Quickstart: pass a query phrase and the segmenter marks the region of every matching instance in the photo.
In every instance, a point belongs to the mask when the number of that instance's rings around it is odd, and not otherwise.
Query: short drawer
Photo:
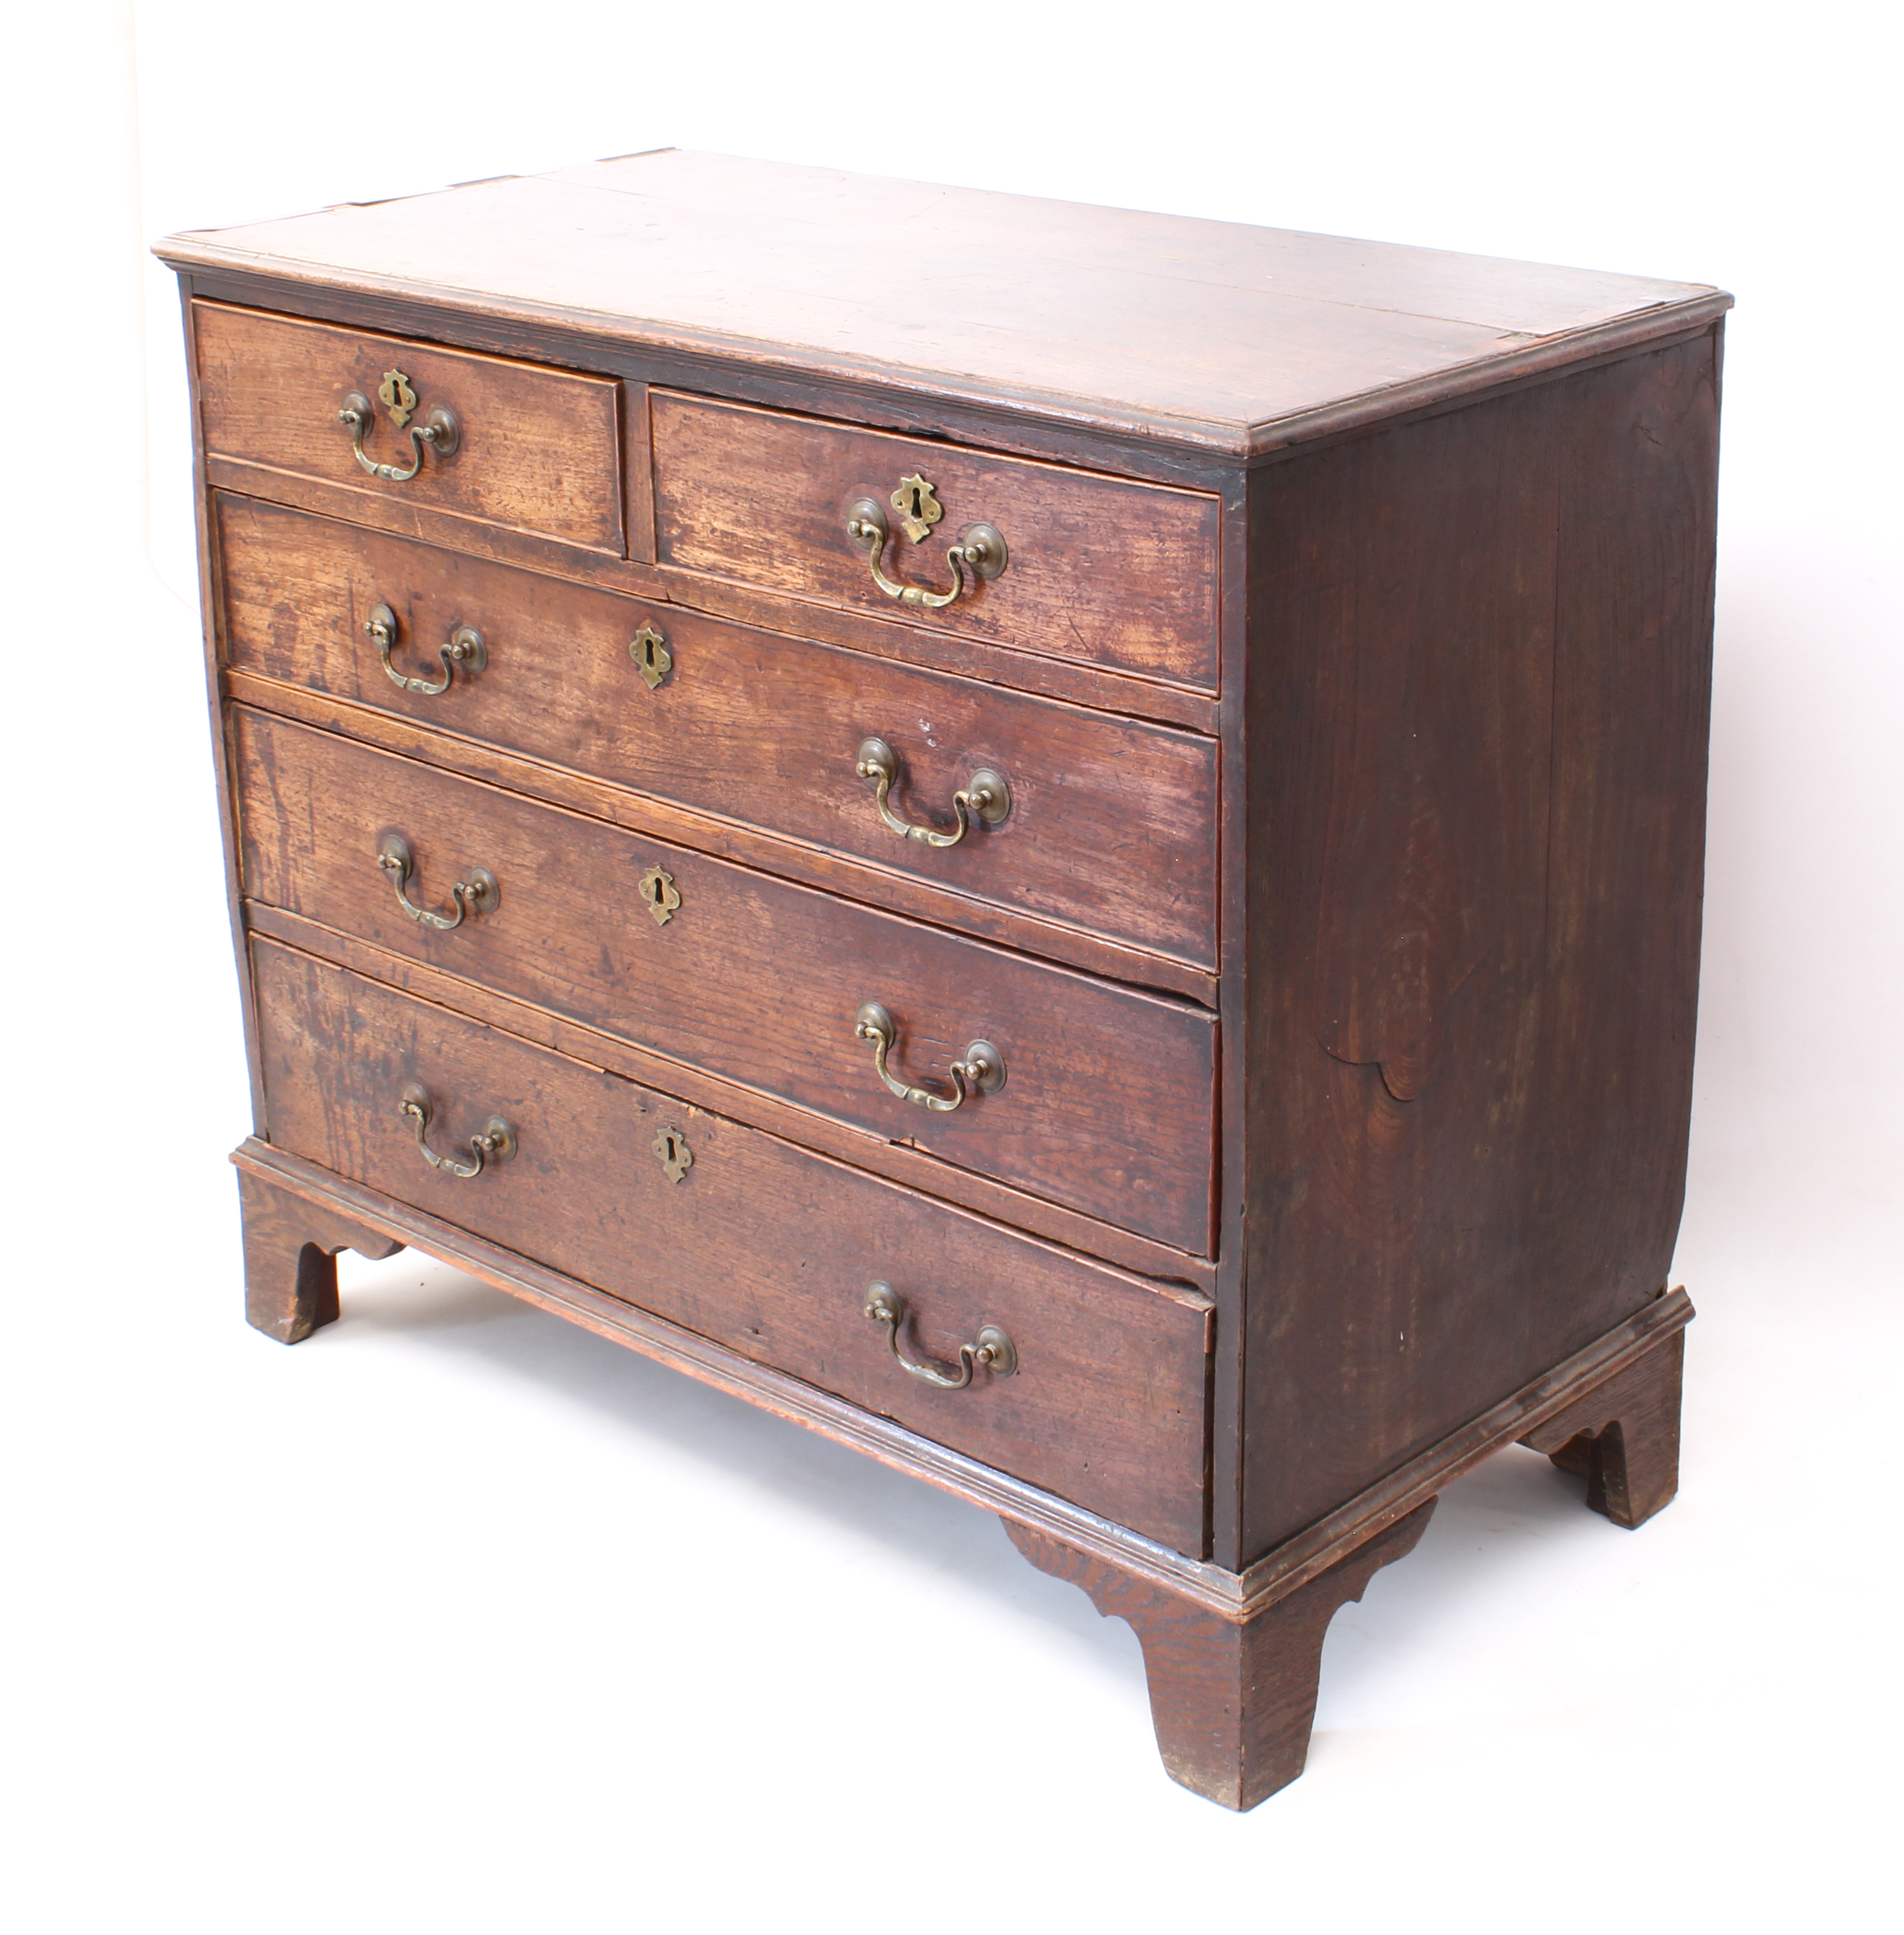
[[[1206,1011],[1096,980],[539,803],[337,736],[240,708],[231,715],[246,895],[638,1044],[1192,1253],[1206,1252],[1210,1232],[1214,1022]],[[951,1068],[986,1042],[1003,1065],[1004,1085],[944,1112],[893,1093],[875,1068],[875,1042],[855,1032],[862,1005],[872,1001],[892,1018],[891,1080],[947,1100],[957,1092]],[[478,868],[494,877],[494,893],[454,895],[456,883],[475,888]]]
[[[1161,1288],[1047,1246],[260,938],[252,946],[270,1140],[275,1145],[837,1394],[1182,1550],[1199,1553],[1202,1540],[1207,1309],[1194,1292]],[[865,1314],[875,1282],[899,1300],[899,1343],[926,1369],[962,1372],[959,1348],[991,1327],[1008,1339],[1015,1364],[1008,1376],[982,1367],[956,1390],[923,1382],[895,1360],[886,1326]],[[470,1143],[494,1118],[508,1124],[514,1151],[466,1176],[430,1164],[419,1143],[461,1170],[476,1167]]]
[[[965,636],[1210,691],[1217,686],[1219,500],[1214,497],[678,394],[650,393],[657,559],[665,563],[802,597],[952,631]],[[877,562],[892,586],[941,594],[961,584],[958,596],[936,609],[901,600],[876,584],[867,544],[848,534],[852,507],[870,499],[890,530]],[[1005,569],[994,577],[963,568],[957,578],[946,553],[976,524],[990,525],[1004,540]]]
[[[445,514],[621,557],[625,549],[621,478],[618,385],[615,381],[201,301],[192,305],[200,409],[205,454],[257,468],[247,487],[271,496],[268,472],[292,473],[379,500],[400,521],[416,512]],[[353,394],[368,406],[372,421],[361,438],[361,459],[339,412]],[[448,412],[455,436],[449,454],[417,439],[438,411]]]
[[[241,497],[220,495],[216,509],[228,663],[281,681],[325,693],[885,867],[950,889],[1207,968],[1216,963],[1216,743],[1213,740],[628,599]],[[875,735],[890,745],[896,774],[887,811],[943,838],[958,830],[953,798],[987,769],[1003,779],[1008,812],[996,826],[978,820],[953,847],[894,832],[855,766],[860,743]],[[472,631],[480,641],[480,658],[444,657]]]

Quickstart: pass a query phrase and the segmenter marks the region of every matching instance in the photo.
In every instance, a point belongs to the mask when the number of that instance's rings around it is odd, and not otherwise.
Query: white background
[[[5,407],[8,994],[4,1393],[0,1912],[19,1930],[288,1931],[1238,1927],[1866,1930],[1896,1912],[1899,872],[1895,43],[1876,8],[1664,4],[1164,7],[510,4],[68,4],[7,26]],[[1450,1491],[1423,1544],[1331,1629],[1309,1773],[1253,1815],[1234,1818],[1172,1786],[1156,1762],[1135,1638],[1017,1559],[996,1522],[413,1257],[345,1267],[345,1321],[292,1351],[244,1328],[229,1148],[247,1126],[199,672],[176,298],[143,249],[157,235],[667,143],[1703,281],[1731,288],[1706,969],[1689,1202],[1676,1272],[1693,1291],[1683,1492],[1637,1535],[1591,1516],[1543,1460],[1512,1450]]]

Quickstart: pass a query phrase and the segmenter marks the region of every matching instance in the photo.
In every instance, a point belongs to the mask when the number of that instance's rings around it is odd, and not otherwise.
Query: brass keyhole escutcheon
[[[694,1161],[693,1153],[685,1136],[675,1130],[664,1127],[657,1133],[652,1144],[653,1151],[671,1181],[678,1185]]]
[[[651,625],[643,625],[629,645],[630,655],[650,690],[658,688],[672,671],[674,662],[663,633]]]
[[[398,368],[385,372],[378,395],[388,411],[394,425],[400,430],[406,424],[415,410],[419,399],[405,374]]]
[[[683,903],[672,875],[657,865],[649,868],[642,875],[638,889],[658,927],[666,925]]]
[[[899,514],[902,527],[910,542],[921,542],[944,515],[943,507],[936,497],[934,487],[920,475],[916,473],[903,478],[890,499],[893,509]]]

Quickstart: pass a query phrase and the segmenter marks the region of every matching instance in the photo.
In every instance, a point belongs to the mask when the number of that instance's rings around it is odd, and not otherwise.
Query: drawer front
[[[228,663],[263,675],[337,696],[906,873],[952,889],[1210,968],[1216,959],[1216,741],[603,593],[243,498],[220,497],[217,509]],[[1005,777],[1010,812],[996,827],[975,826],[954,847],[935,847],[891,831],[856,770],[856,750],[870,735],[889,742],[899,765],[889,804],[896,815],[942,832],[957,830],[953,795],[987,768]],[[424,693],[397,685],[364,626],[380,605],[397,621],[391,663],[398,675],[444,690]],[[442,647],[465,626],[484,641],[479,672],[443,660]],[[662,653],[643,672],[630,648],[645,626],[660,635]]]
[[[1217,686],[1219,501],[1215,497],[657,391],[651,394],[657,557],[664,563],[849,608],[892,616],[1045,656],[1077,660],[1207,691]],[[973,524],[992,525],[1005,540],[1005,569],[989,580],[968,571],[961,595],[941,609],[908,608],[875,584],[866,548],[848,535],[849,506],[869,497],[892,529],[881,563],[890,581],[943,593],[954,582],[946,552]],[[911,541],[892,498],[908,478],[928,482],[939,517],[919,542]]]
[[[1038,962],[242,708],[231,724],[238,781],[243,888],[246,895],[831,1116],[1186,1251],[1204,1254],[1210,1242],[1214,1027],[1207,1012]],[[899,1037],[889,1059],[896,1077],[950,1094],[952,1066],[978,1040],[992,1043],[1005,1063],[1005,1085],[944,1113],[894,1096],[882,1083],[855,1017],[868,1001],[890,1011]],[[451,895],[480,867],[495,877],[494,904],[446,931],[416,921],[397,897],[444,919],[475,903]],[[378,859],[393,833],[406,842],[414,871],[401,881]]]
[[[655,1313],[1186,1552],[1201,1549],[1206,1312],[1193,1297],[1153,1287],[410,997],[260,939],[252,946],[270,1135],[274,1144]],[[884,1327],[863,1314],[873,1282],[887,1283],[905,1306],[899,1341],[914,1360],[957,1368],[959,1346],[992,1325],[1009,1337],[1017,1363],[1008,1377],[979,1369],[965,1389],[941,1390],[915,1379],[893,1360]],[[426,1137],[438,1153],[470,1166],[470,1137],[500,1117],[517,1139],[512,1156],[463,1178],[428,1165],[401,1104],[413,1084],[427,1099]]]
[[[434,511],[621,557],[624,550],[616,382],[201,301],[193,305],[201,416],[207,455],[303,475],[379,498],[393,513]],[[358,460],[338,411],[353,391],[369,402],[375,423],[362,439],[364,458],[394,469],[416,464],[416,474],[400,481],[371,475]],[[417,445],[412,436],[439,406],[453,414],[458,441],[449,456]],[[381,394],[393,371],[406,380],[407,391],[390,388],[396,409]]]

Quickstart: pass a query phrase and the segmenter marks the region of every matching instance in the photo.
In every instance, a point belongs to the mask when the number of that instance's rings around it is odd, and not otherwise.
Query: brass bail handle
[[[403,674],[392,662],[392,653],[399,638],[399,622],[392,608],[380,602],[373,607],[361,627],[376,647],[385,673],[399,689],[425,696],[438,696],[449,690],[458,667],[470,675],[482,672],[486,666],[486,648],[480,632],[468,625],[457,625],[437,651],[443,672],[440,681]]]
[[[454,412],[444,405],[432,405],[419,423],[410,422],[419,400],[407,377],[399,368],[386,371],[378,392],[397,431],[407,428],[413,451],[407,469],[376,461],[364,449],[364,439],[375,423],[370,400],[354,390],[345,394],[337,412],[337,422],[351,438],[353,452],[361,466],[373,477],[394,482],[406,482],[419,474],[426,445],[440,458],[452,456],[461,444],[461,424]]]
[[[496,876],[486,868],[470,869],[467,879],[454,883],[451,890],[454,913],[446,916],[412,903],[406,889],[415,869],[415,856],[409,842],[399,833],[386,834],[378,846],[376,862],[392,882],[398,903],[406,913],[419,925],[436,931],[452,931],[461,925],[467,916],[491,913],[500,903],[500,887]]]
[[[400,1113],[412,1122],[416,1146],[427,1164],[438,1172],[459,1179],[470,1179],[482,1173],[486,1167],[507,1161],[517,1151],[519,1142],[512,1125],[500,1116],[493,1116],[467,1141],[471,1158],[467,1163],[431,1149],[426,1137],[434,1112],[428,1091],[413,1082],[406,1085],[402,1092]]]
[[[894,833],[934,848],[946,848],[960,844],[975,823],[990,829],[1002,824],[1011,811],[1011,796],[1004,776],[988,768],[974,771],[966,786],[954,794],[953,807],[957,823],[957,832],[946,833],[927,825],[907,822],[892,809],[888,798],[899,775],[899,762],[892,747],[881,738],[872,737],[860,742],[855,755],[857,775],[873,790],[881,820]]]
[[[950,605],[979,581],[996,579],[1007,568],[1009,551],[1002,533],[988,522],[968,525],[946,554],[954,578],[951,590],[941,593],[898,582],[885,575],[881,560],[891,534],[886,510],[872,497],[862,497],[848,506],[846,527],[848,539],[866,551],[873,582],[883,593],[911,608],[939,609]],[[917,544],[944,515],[933,486],[917,474],[903,479],[890,500],[907,536]]]
[[[885,1282],[875,1282],[868,1287],[864,1308],[866,1317],[885,1327],[892,1355],[909,1375],[920,1381],[945,1390],[962,1390],[972,1384],[975,1368],[982,1365],[999,1378],[1013,1375],[1018,1367],[1015,1348],[1008,1334],[999,1327],[988,1324],[978,1329],[972,1342],[959,1345],[960,1367],[956,1372],[929,1360],[915,1360],[905,1355],[899,1336],[907,1315],[905,1301]]]
[[[1003,1057],[996,1046],[981,1040],[970,1043],[963,1059],[952,1064],[950,1071],[955,1092],[950,1097],[906,1082],[891,1073],[887,1058],[896,1041],[897,1027],[890,1011],[879,1002],[869,1001],[860,1006],[855,1017],[855,1036],[873,1045],[875,1070],[888,1091],[899,1098],[935,1112],[950,1112],[960,1108],[972,1094],[994,1094],[1005,1085],[1006,1070]]]

